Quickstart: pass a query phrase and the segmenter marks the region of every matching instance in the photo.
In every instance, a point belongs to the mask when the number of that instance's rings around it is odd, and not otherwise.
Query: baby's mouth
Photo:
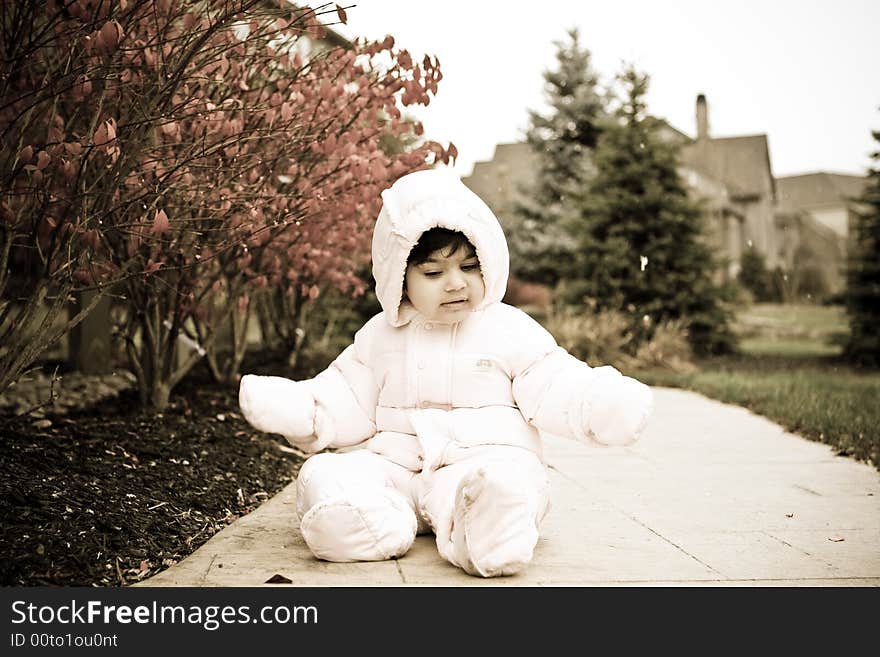
[[[442,303],[441,306],[454,308],[466,305],[467,303],[467,299],[459,299],[455,300]]]

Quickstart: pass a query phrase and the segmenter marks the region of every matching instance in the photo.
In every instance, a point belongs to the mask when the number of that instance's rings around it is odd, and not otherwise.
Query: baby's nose
[[[464,277],[457,273],[453,272],[448,278],[446,287],[447,291],[452,291],[456,290],[461,289],[465,286],[465,282]]]

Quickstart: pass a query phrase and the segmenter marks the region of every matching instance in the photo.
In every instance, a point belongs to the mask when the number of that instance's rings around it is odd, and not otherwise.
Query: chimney
[[[700,93],[697,97],[696,106],[696,118],[697,140],[707,139],[709,137],[708,114],[708,108],[706,98],[704,94]]]

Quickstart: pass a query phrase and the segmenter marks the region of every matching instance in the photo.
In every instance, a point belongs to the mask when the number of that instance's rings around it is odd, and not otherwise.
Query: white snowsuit
[[[418,533],[434,531],[440,556],[471,574],[487,577],[515,573],[530,561],[538,536],[538,525],[549,508],[549,482],[542,460],[539,430],[592,443],[622,445],[634,441],[644,428],[653,405],[650,388],[610,367],[592,368],[568,354],[541,325],[517,308],[501,303],[508,279],[508,249],[501,227],[490,209],[454,175],[441,169],[407,174],[382,194],[383,206],[374,229],[372,253],[377,295],[384,311],[369,320],[335,361],[315,378],[298,382],[278,377],[243,376],[239,402],[246,419],[259,430],[280,434],[307,452],[354,446],[358,449],[312,455],[302,466],[297,485],[297,501],[303,537],[316,557],[333,561],[382,560],[405,554]],[[435,226],[461,231],[475,247],[485,285],[485,299],[466,319],[454,325],[427,321],[402,295],[407,257],[423,232]]]

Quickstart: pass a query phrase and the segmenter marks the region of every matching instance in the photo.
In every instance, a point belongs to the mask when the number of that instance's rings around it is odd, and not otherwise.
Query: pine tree
[[[574,28],[568,32],[568,42],[555,42],[557,67],[544,73],[545,93],[550,109],[546,116],[530,110],[530,126],[526,134],[528,143],[538,156],[539,165],[534,185],[523,191],[526,200],[517,206],[517,221],[508,231],[514,273],[524,280],[554,285],[561,279],[572,275],[569,270],[576,245],[571,236],[570,224],[577,221],[587,181],[593,174],[591,151],[595,147],[600,131],[599,123],[604,114],[604,101],[598,89],[598,78],[590,65],[591,53],[580,45],[578,31]]]
[[[880,148],[870,156],[876,165],[869,169],[867,186],[858,201],[859,205],[855,210],[856,218],[847,274],[846,305],[850,326],[850,336],[843,353],[852,363],[872,367],[880,367],[880,267]],[[873,138],[880,143],[880,131],[873,131]]]
[[[740,270],[737,276],[738,282],[752,294],[754,301],[759,302],[779,301],[773,290],[773,274],[767,269],[765,256],[751,244],[742,254],[740,262]]]
[[[584,207],[584,230],[580,236],[576,264],[581,273],[582,284],[577,293],[595,300],[598,308],[620,309],[632,316],[634,333],[641,339],[649,337],[654,326],[665,320],[682,319],[688,323],[691,346],[700,355],[729,351],[733,345],[729,313],[723,306],[720,289],[713,279],[717,266],[703,237],[703,214],[699,205],[690,199],[677,170],[677,147],[659,137],[659,120],[646,116],[644,97],[649,78],[629,67],[617,77],[624,93],[612,120],[606,123],[595,151],[596,174],[590,184]]]

